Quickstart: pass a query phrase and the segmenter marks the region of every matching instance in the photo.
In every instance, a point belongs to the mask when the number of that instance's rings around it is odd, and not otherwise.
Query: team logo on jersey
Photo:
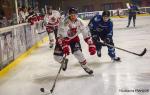
[[[76,35],[76,32],[68,31],[67,33],[69,37],[74,37],[72,36]]]
[[[101,20],[97,17],[96,17],[93,19],[97,22]]]
[[[57,20],[55,19],[57,18],[53,17],[51,18],[52,22],[55,22]]]

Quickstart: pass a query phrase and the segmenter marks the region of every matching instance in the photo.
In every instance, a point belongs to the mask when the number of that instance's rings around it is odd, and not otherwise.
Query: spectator
[[[5,27],[8,25],[8,21],[4,14],[4,10],[3,12],[2,8],[0,8],[0,28]]]
[[[29,15],[26,7],[21,7],[23,8],[19,8],[19,23],[24,23],[27,16]]]
[[[133,4],[130,4],[129,12],[128,19],[128,23],[127,27],[131,26],[130,25],[131,20],[133,17],[133,25],[135,28],[136,16],[136,15],[139,10],[137,6]]]
[[[4,16],[0,18],[0,28],[8,26],[8,21],[6,17]]]
[[[2,21],[4,14],[4,10],[3,12],[2,8],[0,8],[0,29],[2,26]]]

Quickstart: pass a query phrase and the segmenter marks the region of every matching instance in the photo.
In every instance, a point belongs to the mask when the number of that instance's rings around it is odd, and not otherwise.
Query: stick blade
[[[40,88],[40,90],[43,94],[41,95],[51,95],[52,94],[49,90],[42,88]]]
[[[55,83],[50,91],[52,94],[53,92],[55,87]]]
[[[42,92],[45,92],[44,88],[40,88],[41,93]]]
[[[38,34],[42,34],[46,32],[47,31],[42,31],[44,32],[38,32]]]
[[[53,90],[51,88],[50,92],[53,93]]]
[[[143,51],[141,54],[138,55],[141,56],[146,55],[144,54],[148,51],[147,50],[145,47]]]

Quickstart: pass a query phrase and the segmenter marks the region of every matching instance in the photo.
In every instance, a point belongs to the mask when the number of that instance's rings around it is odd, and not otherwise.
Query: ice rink
[[[54,95],[150,95],[150,16],[143,16],[137,17],[136,28],[133,27],[132,22],[129,28],[126,28],[127,24],[127,18],[113,18],[114,26],[114,42],[116,46],[138,53],[142,52],[144,48],[147,48],[147,53],[142,57],[136,56],[116,49],[117,56],[121,57],[122,62],[114,63],[112,62],[107,53],[107,47],[103,47],[102,52],[102,57],[98,58],[96,55],[92,56],[89,55],[88,48],[86,44],[83,39],[81,35],[81,40],[83,51],[88,63],[89,67],[94,70],[94,76],[89,76],[80,66],[80,65],[73,55],[68,56],[69,61],[67,71],[61,71],[59,78],[58,78],[56,86],[54,90]],[[53,56],[53,49],[49,48],[48,42],[44,43],[30,55],[8,73],[4,77],[0,79],[0,95],[44,95],[40,92],[40,88],[43,87],[50,90],[52,86],[57,73],[60,66],[60,64],[54,61]]]

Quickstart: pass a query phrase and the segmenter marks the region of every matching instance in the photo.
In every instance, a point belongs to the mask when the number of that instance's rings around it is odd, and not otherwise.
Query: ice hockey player
[[[132,4],[131,3],[129,8],[128,12],[129,10],[128,15],[128,23],[127,27],[131,26],[130,25],[130,23],[133,17],[133,25],[135,28],[135,24],[136,20],[135,22],[136,18],[136,15],[139,10],[138,9],[136,5]]]
[[[83,37],[85,41],[88,45],[89,47],[89,51],[91,55],[94,55],[96,52],[96,48],[89,33],[89,28],[84,26],[82,20],[77,17],[77,9],[73,7],[68,10],[68,16],[63,20],[58,29],[58,33],[59,37],[57,40],[57,43],[55,47],[54,54],[54,58],[57,62],[61,63],[65,63],[63,65],[63,70],[65,71],[67,67],[67,65],[68,59],[67,59],[62,56],[67,55],[69,55],[71,49],[72,54],[76,57],[80,64],[83,69],[89,74],[93,74],[93,70],[92,70],[87,66],[87,62],[82,52],[82,50],[78,33],[82,33]]]
[[[47,8],[47,13],[45,15],[44,19],[44,23],[46,27],[46,30],[48,34],[49,38],[49,44],[50,46],[48,47],[52,48],[54,44],[54,39],[53,32],[54,34],[56,39],[56,36],[57,32],[60,19],[60,13],[59,12],[55,10],[56,11],[52,10],[52,8],[53,7],[49,6]]]
[[[104,47],[104,44],[99,43],[102,42],[103,42],[114,46],[113,39],[113,23],[110,18],[110,12],[106,10],[107,11],[103,11],[102,15],[100,15],[98,14],[93,17],[90,21],[88,25],[92,36],[93,41],[96,46],[97,54],[98,57],[101,57],[101,50],[103,45]],[[120,57],[116,57],[115,50],[115,48],[109,47],[108,48],[108,54],[113,61],[120,61]]]

